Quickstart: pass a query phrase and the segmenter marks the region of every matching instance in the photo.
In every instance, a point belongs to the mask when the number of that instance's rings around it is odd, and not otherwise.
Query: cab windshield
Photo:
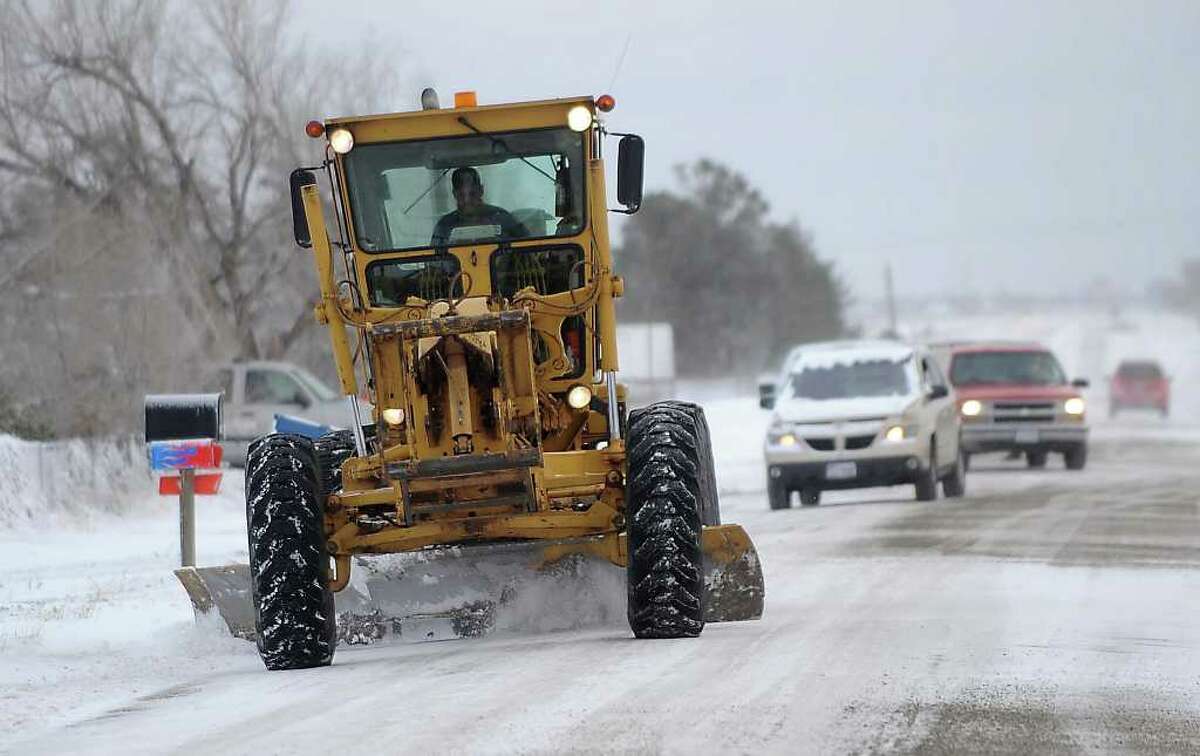
[[[997,351],[989,352],[961,353],[955,356],[952,363],[950,379],[954,386],[998,384],[1039,385],[1061,385],[1066,383],[1065,373],[1052,353],[1041,351]]]
[[[357,245],[366,252],[400,251],[434,247],[438,249],[472,243],[498,243],[519,239],[563,237],[579,234],[584,225],[583,135],[563,128],[413,141],[359,145],[345,156],[345,173]]]

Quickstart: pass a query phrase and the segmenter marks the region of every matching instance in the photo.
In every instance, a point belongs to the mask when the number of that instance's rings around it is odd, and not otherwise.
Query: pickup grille
[[[993,406],[992,420],[997,423],[1053,423],[1055,419],[1056,406],[1054,402],[996,402]]]

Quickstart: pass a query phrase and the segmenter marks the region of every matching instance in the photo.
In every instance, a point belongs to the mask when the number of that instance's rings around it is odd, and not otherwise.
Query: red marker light
[[[603,112],[610,112],[615,106],[615,100],[611,95],[603,94],[596,98],[595,103],[597,109]]]
[[[305,133],[312,138],[319,138],[323,136],[325,132],[325,127],[321,122],[314,120],[307,122],[305,129]]]

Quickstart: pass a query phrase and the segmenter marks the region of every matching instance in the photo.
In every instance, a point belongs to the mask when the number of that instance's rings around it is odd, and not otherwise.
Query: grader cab
[[[482,576],[493,584],[473,593],[440,586],[435,608],[470,626],[473,614],[448,605],[452,593],[480,613],[484,624],[509,594],[489,559],[540,572],[572,559],[593,558],[625,568],[628,622],[637,638],[696,637],[708,621],[755,619],[761,614],[764,589],[756,552],[741,526],[721,524],[709,432],[701,407],[677,401],[627,411],[625,388],[620,384],[614,306],[625,285],[613,271],[602,151],[609,137],[602,119],[615,103],[609,95],[490,106],[476,106],[473,93],[456,94],[454,107],[438,107],[436,93],[426,90],[421,111],[309,122],[307,133],[326,142],[323,164],[293,172],[291,185],[296,241],[313,252],[321,294],[315,317],[329,327],[339,381],[355,420],[352,428],[316,440],[274,433],[251,444],[246,472],[250,583],[257,644],[268,669],[329,665],[338,635],[334,595],[351,584],[352,563],[367,571],[366,584],[393,581],[387,590],[354,591],[377,616],[421,609],[404,593],[429,589],[428,565],[445,561],[457,577]],[[635,213],[642,200],[643,141],[623,133],[617,143],[617,212]],[[364,568],[365,555],[408,554],[425,566],[420,572]],[[369,417],[359,403],[361,393],[372,399]]]

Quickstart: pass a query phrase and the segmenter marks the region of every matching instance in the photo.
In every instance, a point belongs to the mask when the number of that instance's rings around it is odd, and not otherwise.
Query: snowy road
[[[511,630],[477,641],[341,648],[331,669],[266,673],[251,646],[190,622],[189,606],[169,573],[175,545],[174,522],[168,509],[141,519],[99,519],[80,531],[47,534],[34,551],[24,546],[29,534],[0,534],[0,753],[325,753],[345,749],[379,752],[622,752],[1183,753],[1200,748],[1200,435],[1187,420],[1131,416],[1097,428],[1088,470],[1068,473],[1057,458],[1041,472],[995,458],[978,459],[964,500],[916,503],[910,487],[837,493],[816,509],[767,511],[758,446],[765,418],[748,398],[710,401],[726,520],[744,524],[757,543],[767,576],[766,616],[759,622],[709,626],[699,640],[633,641],[615,605],[582,611],[563,596],[543,610],[556,624],[575,623],[565,631]],[[200,556],[207,564],[245,556],[235,484],[229,493],[202,508]]]
[[[726,518],[744,522],[757,541],[767,571],[768,613],[761,622],[710,626],[698,641],[631,641],[618,616],[591,627],[558,633],[512,634],[479,641],[341,649],[332,669],[266,674],[251,653],[209,628],[191,631],[190,648],[176,660],[161,638],[146,654],[160,668],[149,673],[159,687],[138,686],[148,673],[127,650],[120,652],[128,669],[105,669],[99,660],[67,655],[60,660],[110,698],[124,687],[139,692],[96,708],[83,695],[61,723],[47,727],[35,711],[5,736],[13,753],[104,751],[213,753],[326,752],[349,744],[415,752],[516,751],[903,751],[936,753],[993,748],[1015,752],[1186,751],[1200,743],[1200,580],[1200,470],[1193,444],[1142,441],[1130,450],[1109,442],[1098,444],[1090,470],[1033,472],[999,461],[973,472],[969,499],[917,504],[905,488],[836,497],[818,509],[768,513],[760,493],[728,497]]]

